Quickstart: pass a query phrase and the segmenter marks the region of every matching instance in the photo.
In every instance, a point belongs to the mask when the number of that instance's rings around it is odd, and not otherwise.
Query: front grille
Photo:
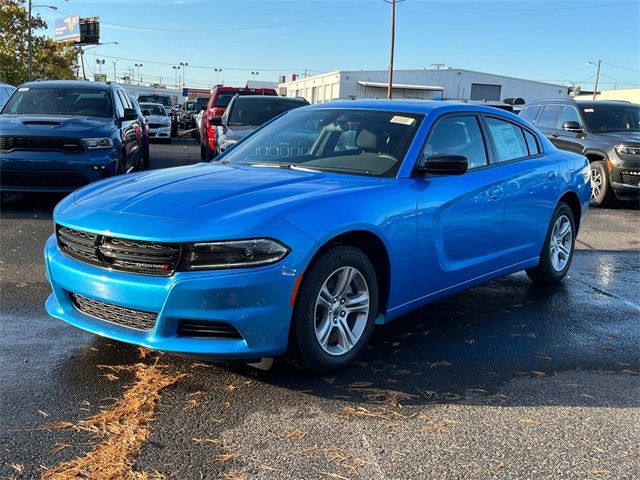
[[[0,151],[7,152],[15,150],[46,151],[60,151],[66,153],[81,153],[85,151],[84,146],[80,139],[71,138],[32,136],[0,136]]]
[[[148,124],[149,128],[153,129],[157,129],[163,127],[169,127],[169,125],[165,125],[156,123],[150,123]]]
[[[640,185],[640,171],[621,171],[621,175],[622,181],[625,184],[631,185],[638,186]]]
[[[74,293],[70,293],[71,299],[76,309],[82,313],[104,321],[139,330],[151,330],[155,325],[157,314],[118,306],[94,300]]]
[[[58,244],[61,250],[68,255],[80,261],[112,269],[143,274],[167,276],[173,274],[179,262],[181,253],[180,244],[139,241],[98,235],[69,228],[58,225],[56,229]]]
[[[21,187],[44,188],[52,187],[57,188],[70,188],[74,189],[88,184],[89,182],[86,176],[81,171],[53,171],[31,170],[17,170],[3,169],[0,172],[0,184],[4,187]]]
[[[217,322],[193,320],[181,320],[178,325],[178,336],[183,337],[197,337],[218,338],[241,339],[242,337],[238,330],[230,324],[223,322]]]

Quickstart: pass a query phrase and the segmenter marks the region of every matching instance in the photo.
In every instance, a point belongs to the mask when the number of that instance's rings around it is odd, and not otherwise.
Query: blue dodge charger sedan
[[[155,349],[201,357],[252,361],[289,353],[320,375],[343,368],[363,352],[376,324],[385,323],[430,302],[497,277],[524,270],[534,282],[556,284],[566,275],[571,263],[576,236],[586,214],[590,193],[590,173],[585,157],[558,150],[525,120],[504,111],[475,105],[417,101],[337,101],[288,111],[227,150],[213,162],[117,177],[92,184],[65,198],[54,210],[55,232],[45,246],[47,276],[53,291],[45,304],[49,314],[95,334]]]

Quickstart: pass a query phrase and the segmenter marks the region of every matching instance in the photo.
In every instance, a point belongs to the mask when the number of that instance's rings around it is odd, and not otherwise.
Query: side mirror
[[[562,124],[562,128],[564,131],[577,132],[582,132],[583,130],[579,123],[574,121],[567,121]]]
[[[220,116],[212,116],[209,120],[209,124],[212,126],[221,126],[222,124],[222,117]]]
[[[122,120],[128,121],[133,120],[137,120],[138,118],[138,114],[136,110],[132,108],[124,108],[124,113],[122,117]]]
[[[151,113],[148,109],[144,109],[142,112],[145,117],[147,117],[151,115]]]
[[[201,108],[202,112],[203,111],[207,110],[207,105],[202,105]]]
[[[414,170],[415,172],[423,175],[428,174],[461,175],[467,172],[468,168],[468,161],[466,157],[460,155],[438,154],[426,158],[423,165],[417,166]]]

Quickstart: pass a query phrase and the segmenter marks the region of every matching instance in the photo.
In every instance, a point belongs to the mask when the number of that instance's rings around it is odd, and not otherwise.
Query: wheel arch
[[[589,163],[593,162],[594,161],[607,161],[608,157],[606,153],[602,151],[598,150],[590,149],[585,149],[583,153],[583,155],[587,158]]]
[[[338,234],[327,240],[319,247],[310,260],[308,266],[312,265],[319,256],[333,247],[338,246],[351,246],[362,250],[371,262],[375,270],[378,283],[379,299],[379,313],[385,312],[387,308],[389,299],[391,282],[391,264],[388,250],[382,238],[369,230],[359,229],[348,231]]]
[[[568,205],[571,210],[573,214],[576,226],[576,230],[578,230],[580,226],[581,219],[582,213],[582,206],[579,197],[576,193],[572,191],[568,191],[561,196],[558,203],[562,202]]]

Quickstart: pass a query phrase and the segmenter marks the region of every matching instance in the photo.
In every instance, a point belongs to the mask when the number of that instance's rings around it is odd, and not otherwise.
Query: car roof
[[[160,103],[152,102],[139,102],[139,105],[144,106],[150,105],[162,107],[163,111],[164,109],[164,105]]]
[[[479,104],[473,104],[449,101],[429,100],[399,99],[391,100],[335,100],[328,102],[313,105],[305,108],[339,108],[362,109],[379,110],[423,114],[428,114],[435,111],[439,114],[449,112],[475,112],[501,115],[505,117],[518,119],[519,117],[505,110]]]
[[[105,83],[99,82],[93,82],[81,80],[41,80],[24,83],[20,86],[24,88],[36,89],[41,88],[59,88],[63,89],[66,88],[71,89],[80,87],[85,90],[102,91],[110,91],[111,86]]]
[[[606,105],[610,106],[629,105],[638,105],[631,102],[623,100],[578,100],[570,98],[550,98],[546,99],[542,99],[531,102],[523,107],[541,105],[555,104],[570,105],[591,106]]]
[[[258,95],[241,95],[237,97],[236,101],[243,101],[241,102],[250,101],[260,101],[271,102],[280,100],[288,102],[301,103],[307,104],[308,103],[305,99],[297,97],[284,97],[280,96]]]

